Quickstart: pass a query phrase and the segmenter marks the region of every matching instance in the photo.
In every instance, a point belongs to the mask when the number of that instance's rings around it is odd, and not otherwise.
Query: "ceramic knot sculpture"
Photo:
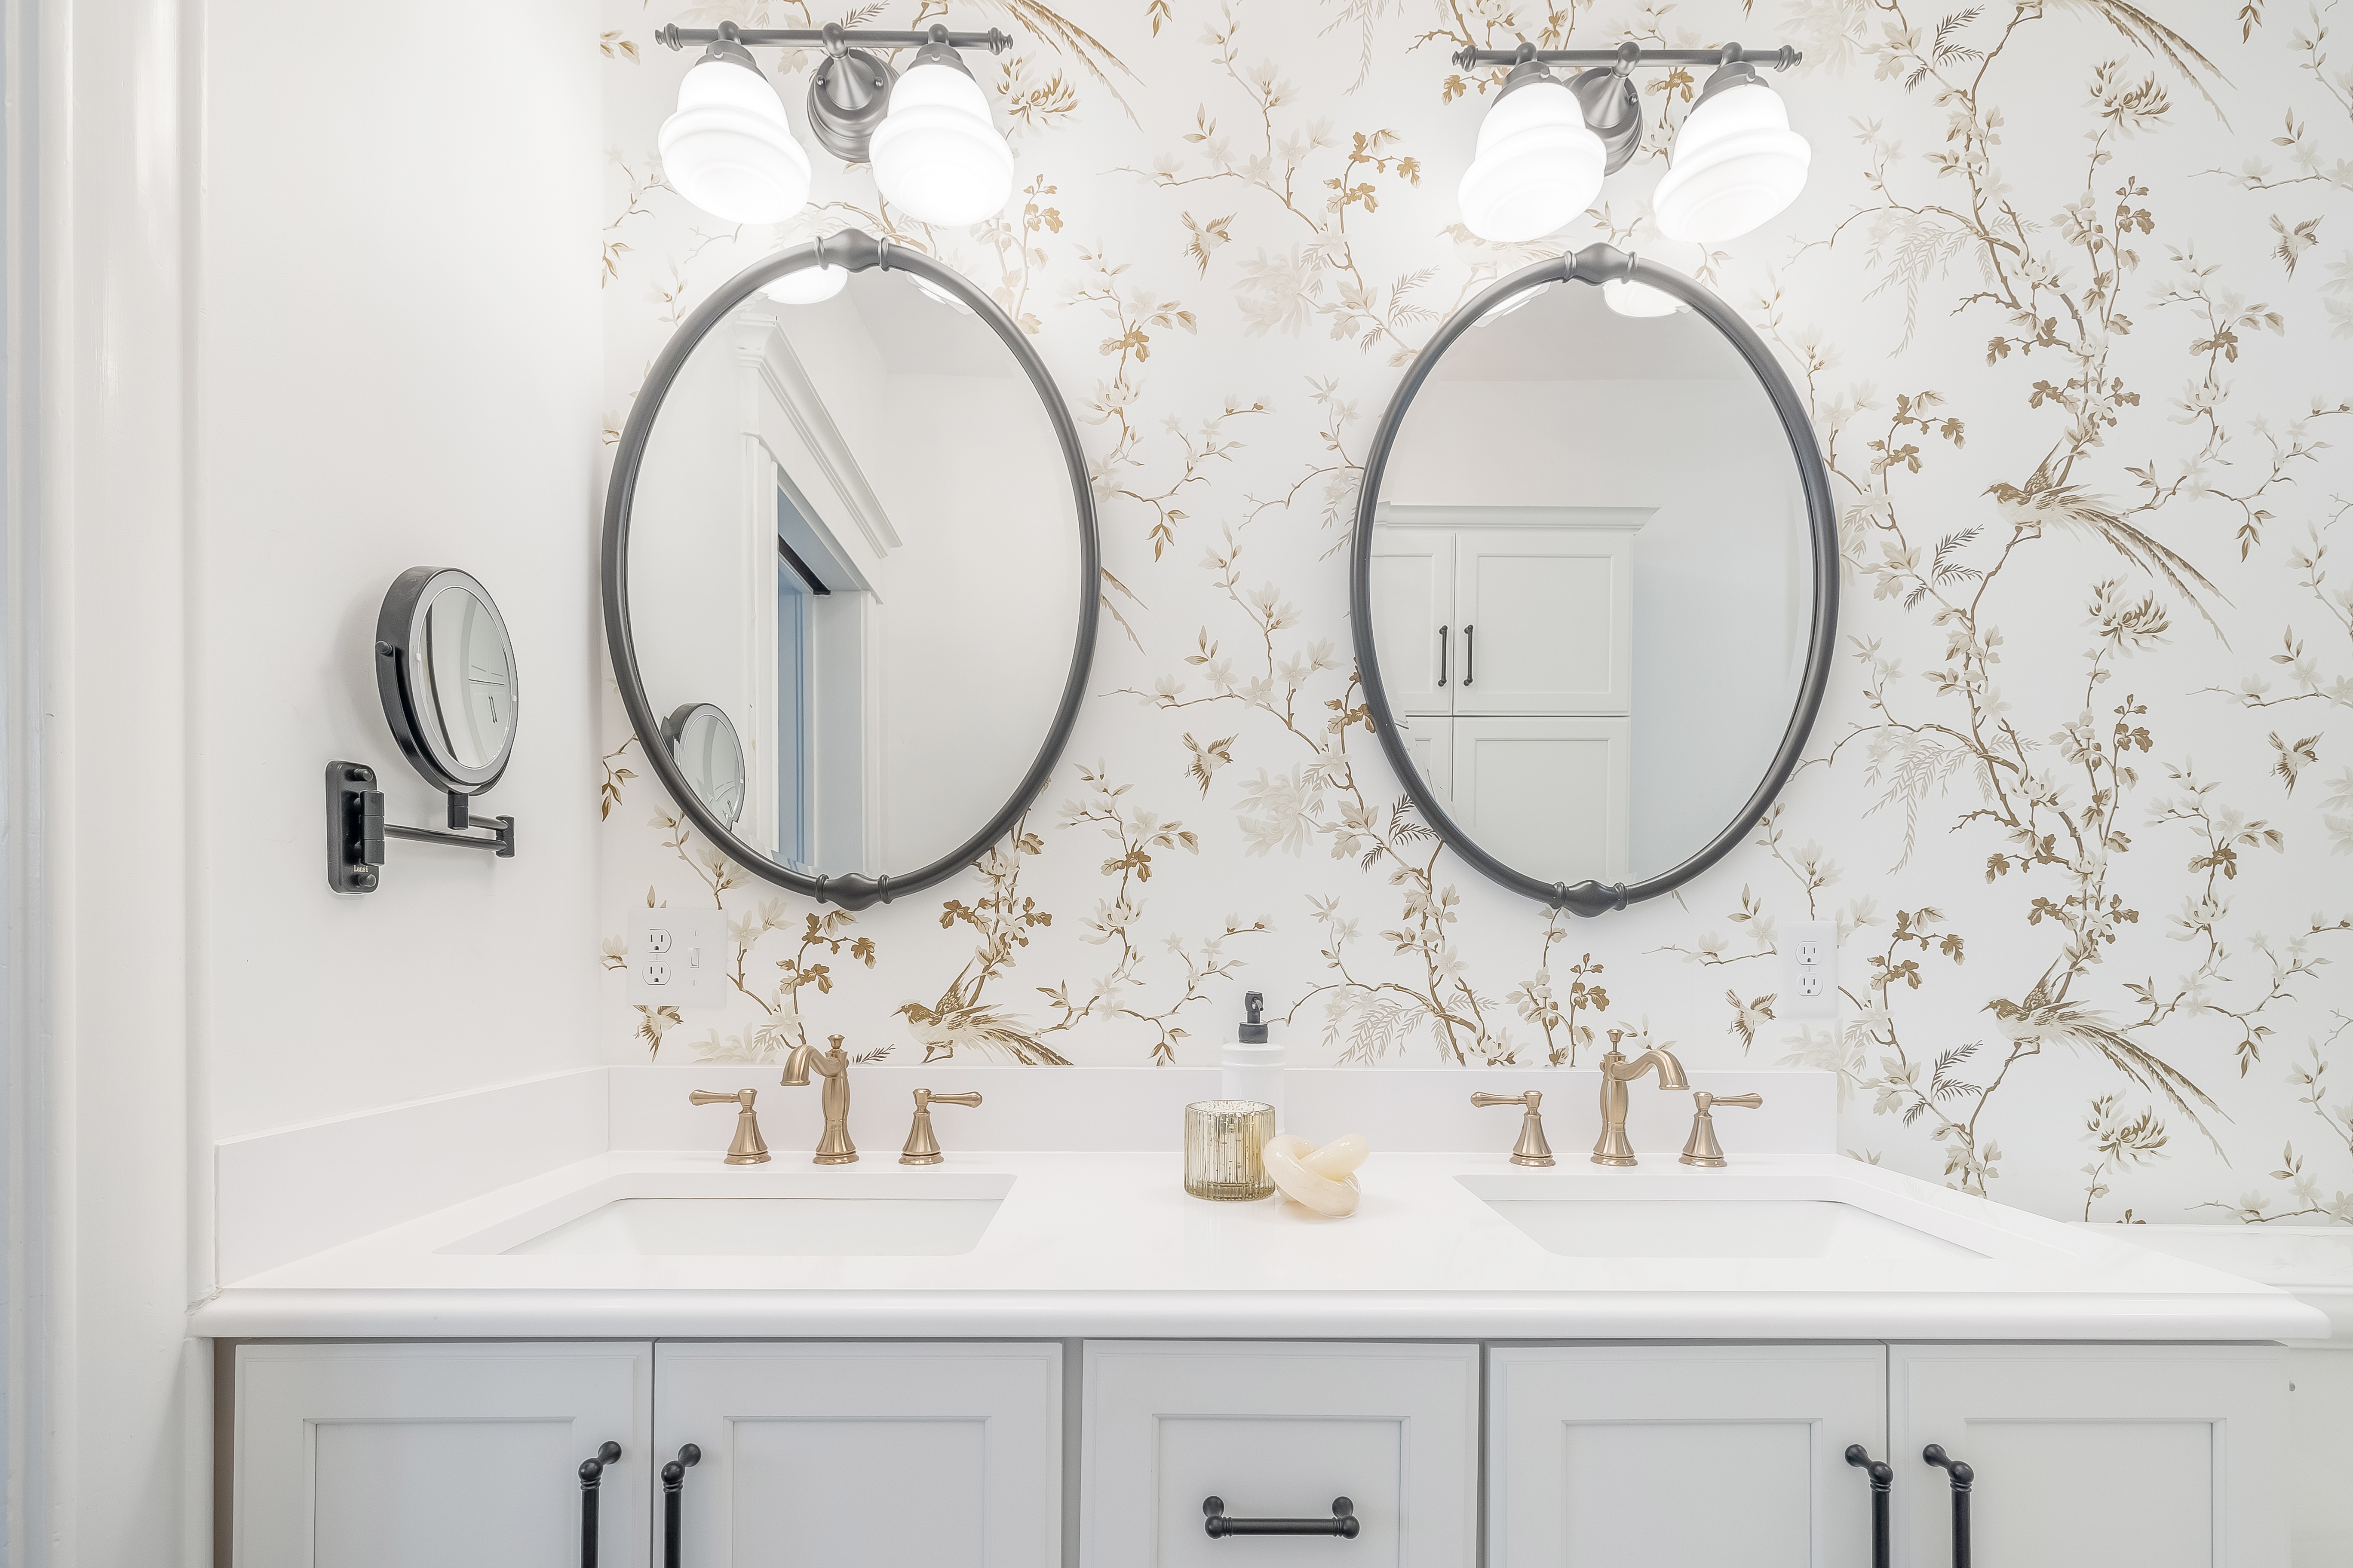
[[[1261,1155],[1266,1174],[1287,1197],[1328,1217],[1345,1217],[1356,1210],[1361,1193],[1354,1173],[1368,1156],[1369,1145],[1362,1134],[1345,1134],[1317,1148],[1297,1135],[1284,1133],[1266,1141]]]

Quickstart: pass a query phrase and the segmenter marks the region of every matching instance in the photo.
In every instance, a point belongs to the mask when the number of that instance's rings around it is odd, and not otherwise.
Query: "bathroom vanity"
[[[607,1068],[222,1146],[222,1289],[195,1317],[217,1343],[222,1563],[575,1564],[590,1518],[600,1563],[753,1563],[1176,1564],[1321,1557],[1413,1565],[1569,1563],[1871,1563],[1875,1489],[1850,1447],[1887,1466],[1892,1560],[1939,1568],[1955,1558],[1953,1478],[1921,1459],[1931,1444],[1973,1472],[1969,1522],[1980,1563],[2284,1563],[2285,1340],[2323,1337],[2327,1319],[2280,1290],[1838,1156],[1828,1074],[1692,1071],[1695,1090],[1763,1093],[1761,1109],[1721,1113],[1724,1169],[1681,1164],[1691,1097],[1637,1084],[1627,1111],[1632,1168],[1598,1166],[1599,1075],[1582,1068],[1542,1074],[1555,1166],[1513,1163],[1514,1117],[1469,1100],[1535,1075],[1487,1071],[1293,1072],[1289,1124],[1371,1137],[1359,1213],[1329,1222],[1286,1203],[1209,1204],[1183,1194],[1174,1133],[1185,1101],[1214,1093],[1210,1069],[1038,1071],[853,1068],[856,1163],[814,1165],[818,1097],[779,1088],[776,1068]],[[757,1087],[774,1160],[729,1167],[726,1120],[688,1097]],[[939,1121],[940,1164],[899,1164],[914,1088],[982,1091],[982,1104]],[[481,1135],[527,1103],[549,1124],[504,1142]],[[1270,1519],[1330,1542],[1232,1539]],[[609,1442],[621,1450],[584,1489],[581,1466]]]

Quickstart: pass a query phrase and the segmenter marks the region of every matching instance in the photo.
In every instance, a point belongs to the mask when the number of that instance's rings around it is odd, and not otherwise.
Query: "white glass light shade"
[[[762,287],[761,293],[777,302],[797,305],[815,304],[835,297],[846,287],[849,274],[848,269],[825,264],[785,275]]]
[[[1500,303],[1484,313],[1473,325],[1485,326],[1523,308],[1550,289],[1553,284],[1547,281],[1520,290],[1507,297]]]
[[[667,182],[700,209],[733,223],[777,223],[790,216],[807,202],[811,171],[806,153],[790,134],[784,107],[771,85],[759,72],[726,59],[704,59],[691,68],[681,83],[677,110],[661,125],[658,144]]]
[[[1666,316],[1687,308],[1672,296],[1654,287],[1630,279],[1614,279],[1606,280],[1600,285],[1603,302],[1615,313],[1630,318],[1648,318]]]
[[[918,60],[892,86],[890,109],[871,137],[870,155],[878,188],[885,198],[922,222],[948,226],[972,225],[1001,212],[1012,195],[1015,170],[1012,152],[991,122],[986,99],[977,83],[957,64]]]
[[[974,311],[969,304],[954,293],[917,275],[908,274],[910,279],[921,292],[934,302],[946,306],[961,314],[975,315]]]
[[[1671,169],[1653,195],[1654,212],[1661,230],[1674,239],[1704,243],[1730,239],[1748,233],[1786,209],[1802,191],[1810,160],[1810,143],[1788,128],[1787,110],[1778,92],[1759,81],[1727,88],[1695,106],[1675,136]]]
[[[1497,243],[1525,241],[1552,233],[1588,207],[1601,187],[1607,156],[1603,142],[1587,125],[1578,100],[1563,83],[1547,79],[1530,82],[1506,92],[1487,113],[1480,126],[1474,160],[1462,177],[1458,195],[1465,225],[1478,237]]]

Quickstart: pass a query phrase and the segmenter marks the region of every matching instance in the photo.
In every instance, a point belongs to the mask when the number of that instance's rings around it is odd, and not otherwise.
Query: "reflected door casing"
[[[508,1343],[247,1344],[237,1347],[231,1538],[233,1568],[576,1568],[581,1560],[579,1465],[609,1439],[624,1449],[600,1485],[598,1536],[602,1568],[647,1568],[649,1536],[652,1346],[642,1342]]]
[[[1720,1564],[1740,1568],[1856,1568],[1870,1562],[1870,1490],[1864,1475],[1842,1460],[1850,1443],[1885,1458],[1884,1348],[1879,1345],[1621,1345],[1497,1346],[1488,1355],[1487,1563],[1493,1568],[1623,1568],[1635,1564]]]
[[[1973,1468],[1972,1558],[1982,1568],[2009,1564],[2127,1564],[2148,1568],[2280,1568],[2287,1560],[2284,1432],[2288,1378],[2284,1351],[2273,1345],[1893,1345],[1890,1352],[1889,1419],[1898,1479],[1894,1490],[1896,1561],[1905,1568],[1948,1568],[1951,1507],[1944,1473],[1921,1462],[1920,1450],[1932,1442]]]
[[[654,1449],[664,1459],[693,1442],[703,1455],[683,1479],[681,1568],[772,1568],[776,1563],[855,1564],[857,1568],[1037,1568],[1060,1561],[1062,1347],[1058,1343],[951,1343],[662,1342],[658,1348],[661,1395]]]
[[[1084,1349],[1081,1562],[1088,1568],[1231,1568],[1345,1560],[1349,1568],[1462,1568],[1475,1561],[1480,1350],[1476,1344],[1090,1342]],[[1327,1518],[1335,1497],[1349,1497],[1361,1529],[1356,1540],[1208,1537],[1201,1504],[1219,1496],[1230,1518]]]

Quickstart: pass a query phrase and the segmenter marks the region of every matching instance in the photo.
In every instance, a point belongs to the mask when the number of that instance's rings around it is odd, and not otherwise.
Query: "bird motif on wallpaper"
[[[1736,991],[1726,989],[1725,999],[1733,1010],[1734,1016],[1727,1032],[1739,1037],[1745,1054],[1754,1044],[1757,1031],[1774,1020],[1773,1004],[1778,994],[1769,994],[1744,1003]]]
[[[2284,742],[2276,731],[2267,737],[2277,753],[2272,773],[2283,780],[2285,793],[2292,795],[2303,766],[2317,762],[2316,744],[2321,736],[2317,734],[2303,738],[2292,743]]]
[[[1236,737],[1230,736],[1209,742],[1205,746],[1188,732],[1183,735],[1182,742],[1191,753],[1192,761],[1187,773],[1199,785],[1206,799],[1215,773],[1233,761],[1230,748]]]
[[[2271,226],[2280,238],[2273,253],[2284,265],[2288,275],[2292,278],[2301,255],[2317,242],[2317,229],[2322,218],[2316,217],[2299,222],[2291,230],[2276,214],[2270,218]]]
[[[1020,1065],[1070,1066],[1070,1059],[1040,1042],[1014,1018],[993,1006],[965,1000],[959,984],[952,984],[935,1007],[911,1000],[894,1010],[908,1019],[911,1032],[925,1049],[925,1063],[954,1058],[960,1047],[985,1057],[1000,1052]]]
[[[1180,220],[1191,237],[1185,252],[1198,262],[1201,275],[1205,277],[1212,254],[1232,238],[1229,226],[1236,215],[1231,214],[1198,223],[1189,212],[1180,214]]]

